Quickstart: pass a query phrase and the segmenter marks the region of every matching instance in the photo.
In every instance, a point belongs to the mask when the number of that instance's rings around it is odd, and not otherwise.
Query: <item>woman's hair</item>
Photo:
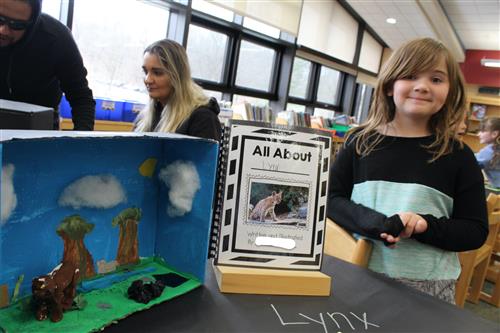
[[[144,53],[149,53],[157,56],[171,83],[172,89],[168,102],[163,107],[160,120],[157,126],[158,131],[163,132],[174,132],[182,123],[197,107],[207,104],[209,99],[203,92],[202,88],[195,83],[191,77],[191,72],[186,51],[181,45],[174,41],[166,39],[162,39],[152,44],[145,49]],[[152,131],[156,130],[152,126],[157,101],[150,99],[148,106],[138,114],[135,129],[137,131]]]
[[[487,118],[481,122],[481,131],[485,131],[492,132],[496,131],[498,133],[493,146],[493,156],[489,163],[490,166],[495,167],[500,166],[500,118]]]
[[[368,154],[383,140],[383,135],[377,130],[394,119],[396,110],[393,98],[387,94],[392,90],[396,80],[434,69],[443,58],[446,64],[450,86],[446,100],[442,108],[429,119],[429,129],[435,136],[434,142],[425,147],[434,153],[431,162],[452,151],[456,125],[461,121],[462,113],[465,106],[464,85],[463,80],[458,63],[450,52],[442,43],[431,38],[422,38],[409,41],[394,52],[384,66],[380,73],[367,120],[355,131],[351,133],[356,139],[356,152],[364,157]]]

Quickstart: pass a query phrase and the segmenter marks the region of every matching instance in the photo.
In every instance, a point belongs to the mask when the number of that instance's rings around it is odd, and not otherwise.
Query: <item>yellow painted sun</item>
[[[152,177],[153,174],[157,163],[157,159],[155,158],[148,158],[143,162],[139,168],[139,171],[142,176],[147,177]]]

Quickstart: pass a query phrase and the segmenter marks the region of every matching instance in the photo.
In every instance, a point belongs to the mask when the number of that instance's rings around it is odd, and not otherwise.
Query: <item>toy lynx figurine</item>
[[[79,269],[71,263],[64,262],[55,267],[52,273],[32,279],[32,295],[36,310],[35,316],[37,320],[43,320],[47,319],[49,313],[52,322],[59,322],[63,317],[63,311],[67,310],[71,307],[76,294],[76,288],[79,277]]]
[[[252,219],[259,219],[260,222],[264,222],[266,215],[270,214],[273,221],[278,221],[274,210],[276,205],[280,203],[282,199],[282,193],[281,191],[277,193],[274,190],[271,195],[259,201],[251,212],[250,217]]]

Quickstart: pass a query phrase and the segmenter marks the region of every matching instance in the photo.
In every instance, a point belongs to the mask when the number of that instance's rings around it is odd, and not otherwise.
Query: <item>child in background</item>
[[[395,52],[386,64],[380,75],[367,121],[349,134],[345,145],[332,165],[328,203],[328,217],[349,231],[373,239],[374,245],[368,268],[454,304],[456,280],[460,273],[460,264],[456,252],[479,248],[484,242],[488,233],[486,205],[482,174],[472,151],[455,138],[457,127],[463,115],[464,103],[464,85],[457,62],[442,43],[429,38],[409,41]]]
[[[478,135],[480,143],[487,145],[477,153],[475,155],[480,166],[484,171],[488,180],[490,185],[496,190],[500,189],[500,118],[487,118],[481,125],[481,129]]]

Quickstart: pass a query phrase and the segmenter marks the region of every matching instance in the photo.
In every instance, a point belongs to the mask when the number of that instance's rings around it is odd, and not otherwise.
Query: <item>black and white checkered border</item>
[[[246,135],[269,137],[269,131],[263,131],[266,133],[258,133],[261,128],[255,127],[249,127],[234,125],[245,130],[237,135],[232,136],[227,156],[228,160],[228,167],[226,171],[225,188],[225,193],[231,192],[227,189],[232,188],[233,195],[229,199],[226,195],[225,200],[220,229],[218,255],[216,261],[220,264],[224,264],[240,266],[250,266],[272,268],[316,270],[320,268],[322,259],[324,235],[326,216],[326,208],[328,193],[328,185],[331,142],[331,138],[311,133],[297,132],[292,130],[293,134],[287,133],[286,140],[296,140],[301,142],[316,141],[323,144],[322,152],[320,159],[320,170],[319,181],[320,187],[315,208],[318,212],[316,226],[315,244],[313,246],[313,254],[311,260],[303,257],[292,256],[256,254],[248,253],[244,255],[237,253],[231,253],[230,249],[232,241],[233,229],[232,219],[236,208],[235,206],[237,193],[235,193],[239,166],[239,160],[241,144],[241,136]]]

